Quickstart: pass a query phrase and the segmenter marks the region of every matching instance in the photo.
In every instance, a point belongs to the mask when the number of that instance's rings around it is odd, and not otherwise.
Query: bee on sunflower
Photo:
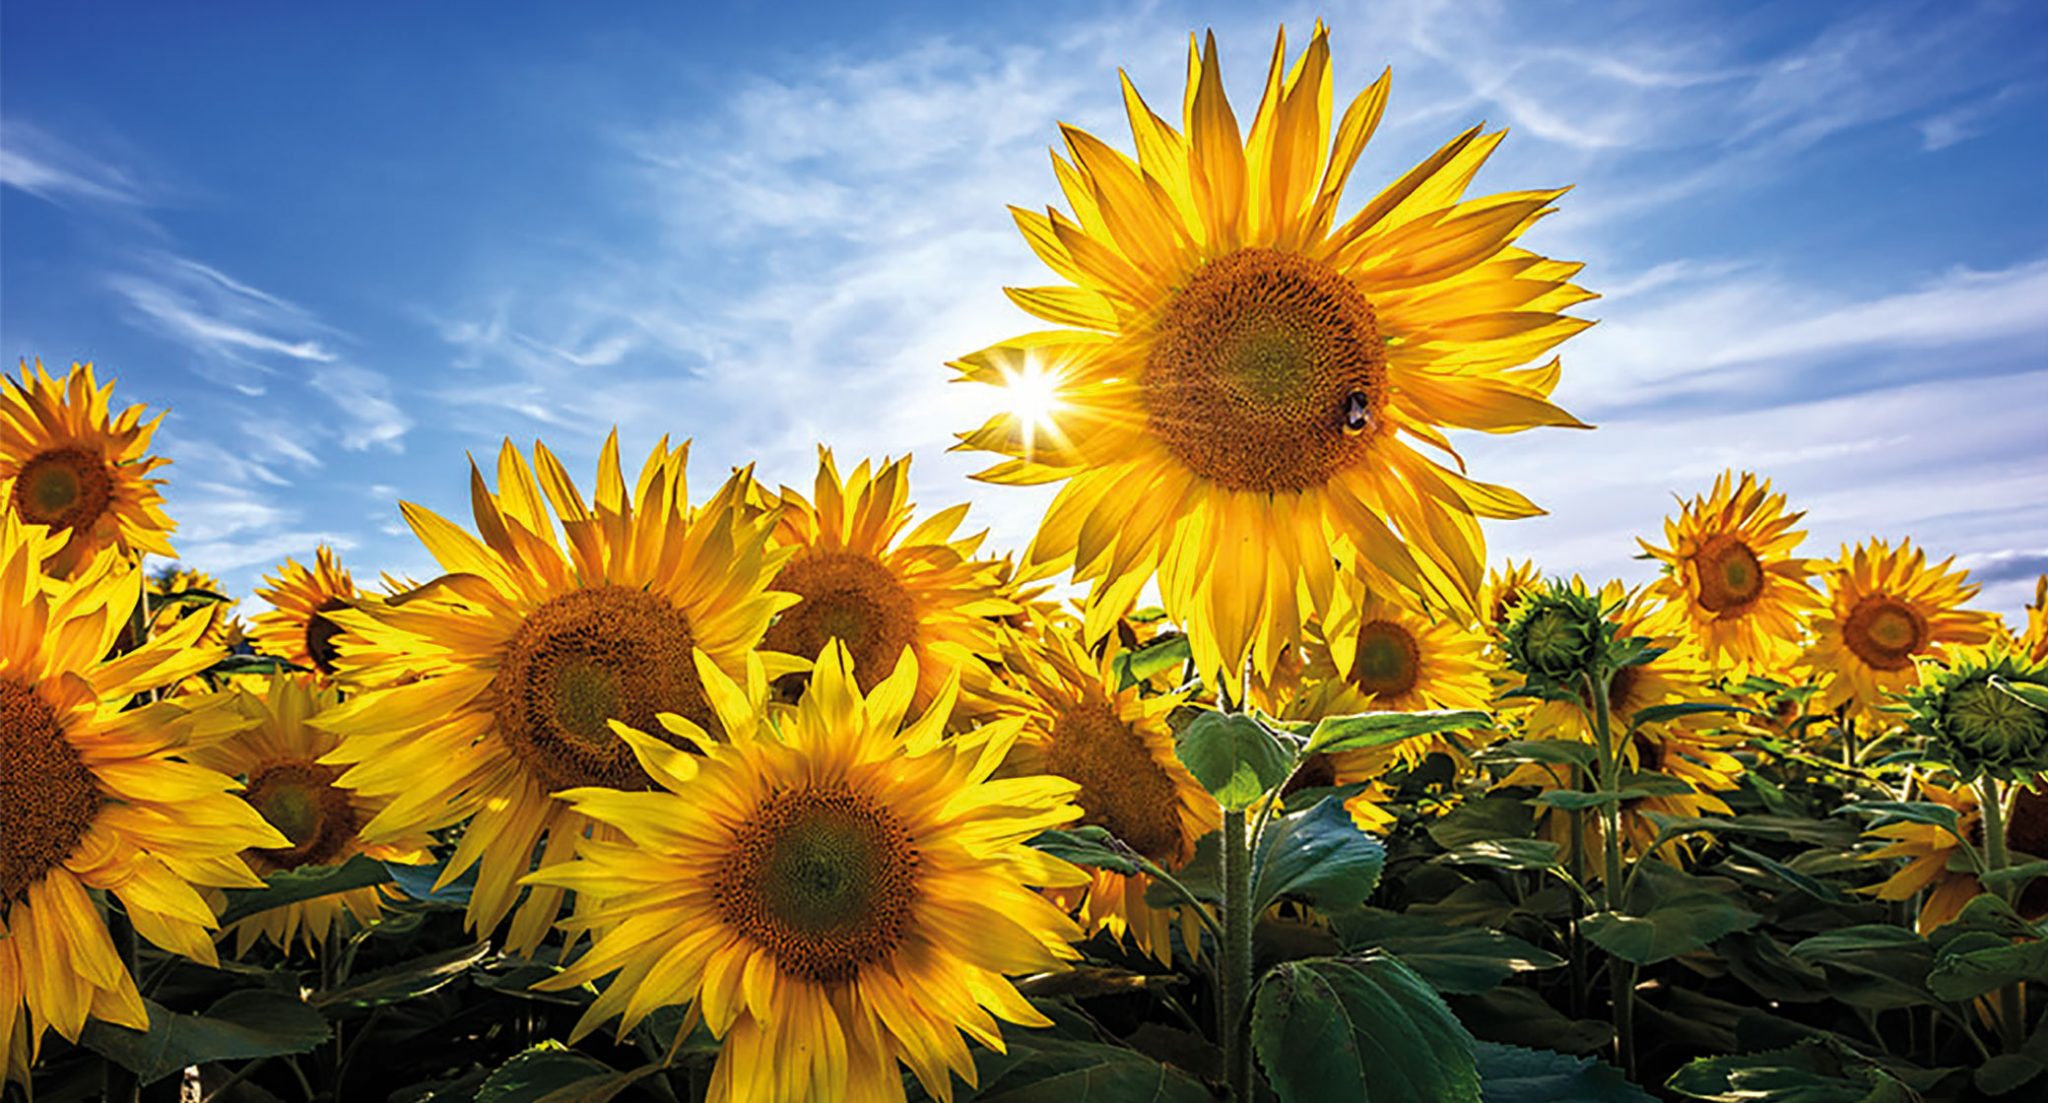
[[[1772,493],[1770,483],[1749,473],[1723,472],[1708,493],[1683,503],[1679,517],[1664,522],[1668,549],[1638,539],[1645,552],[1664,563],[1665,572],[1648,591],[1665,603],[1657,625],[1662,631],[1694,640],[1715,670],[1739,675],[1751,671],[1771,675],[1791,667],[1800,653],[1803,620],[1821,605],[1809,580],[1814,565],[1792,554],[1806,534],[1795,528],[1804,512],[1787,513],[1785,495]]]
[[[38,360],[33,369],[22,361],[18,377],[0,376],[0,504],[24,523],[47,526],[65,539],[62,548],[45,566],[53,574],[62,575],[91,560],[99,549],[112,547],[128,559],[147,554],[176,557],[167,535],[177,526],[162,510],[161,479],[150,474],[170,461],[147,451],[163,414],[143,422],[145,407],[136,403],[116,415],[109,406],[114,383],[98,384],[91,364],[75,364],[64,381],[49,375]]]
[[[1867,710],[1889,706],[1892,696],[1918,683],[1917,659],[1938,657],[1948,645],[1986,643],[1998,628],[1994,616],[1962,607],[1979,589],[1968,582],[1967,570],[1949,570],[1953,558],[1929,566],[1923,552],[1906,539],[1895,548],[1882,540],[1868,540],[1851,549],[1845,545],[1839,558],[1821,566],[1829,603],[1810,623],[1815,638],[1807,653],[1806,665],[1829,679],[1823,694],[1829,708],[1849,703]]]
[[[701,1021],[722,1044],[707,1092],[710,1103],[814,1103],[903,1100],[900,1060],[935,1098],[951,1099],[951,1077],[978,1082],[966,1038],[1001,1051],[1000,1024],[1049,1025],[1005,977],[1065,967],[1080,930],[1037,889],[1078,887],[1088,880],[1080,870],[1027,846],[1027,839],[1079,817],[1073,781],[1043,776],[993,778],[1023,723],[1015,717],[947,736],[955,685],[949,680],[923,715],[907,720],[921,672],[910,652],[864,696],[849,648],[835,638],[818,656],[808,691],[771,730],[761,693],[735,685],[711,661],[699,659],[728,736],[720,742],[684,716],[662,715],[664,728],[689,740],[694,754],[620,723],[614,726],[655,786],[645,793],[581,787],[564,794],[581,815],[616,832],[622,841],[594,840],[574,862],[545,865],[529,882],[593,901],[593,915],[566,923],[595,935],[590,951],[538,987],[555,991],[609,979],[572,1033],[572,1042],[616,1017],[622,1036],[658,1007],[689,1003],[685,1029]]]
[[[241,797],[289,842],[284,848],[254,848],[243,852],[244,861],[262,877],[313,867],[341,866],[359,854],[385,862],[420,864],[430,861],[431,838],[423,832],[377,844],[364,844],[358,833],[389,801],[335,785],[342,769],[319,761],[339,744],[340,737],[308,723],[339,702],[340,691],[317,683],[312,675],[282,674],[257,689],[243,684],[222,691],[204,706],[213,709],[206,722],[214,736],[187,752],[187,761],[245,781]],[[249,916],[220,933],[234,938],[238,958],[262,939],[289,953],[297,939],[311,953],[317,953],[344,914],[363,924],[375,920],[383,911],[380,888],[364,887],[294,903]]]
[[[685,475],[687,448],[657,443],[634,484],[623,479],[615,433],[602,446],[594,498],[586,501],[553,453],[537,443],[532,467],[507,440],[498,457],[496,491],[471,467],[472,508],[479,539],[422,506],[401,503],[407,522],[447,573],[406,595],[325,614],[344,630],[335,643],[337,675],[348,684],[374,687],[313,718],[312,725],[346,737],[320,761],[347,767],[338,784],[388,802],[360,829],[366,845],[387,845],[469,820],[440,883],[479,869],[466,917],[474,930],[492,932],[512,914],[504,943],[514,952],[530,954],[551,927],[564,897],[556,887],[519,888],[538,848],[546,862],[566,860],[593,825],[554,792],[585,786],[644,790],[651,781],[608,723],[615,718],[651,730],[659,713],[677,713],[712,731],[717,726],[692,654],[702,650],[723,670],[744,671],[776,613],[797,599],[767,588],[789,551],[770,546],[771,517],[744,505],[752,473],[738,470],[701,508],[690,506]]]
[[[137,696],[195,674],[221,658],[221,650],[197,642],[208,620],[193,617],[116,658],[108,658],[140,600],[143,578],[112,545],[81,561],[69,534],[0,515],[0,726],[0,1080],[23,1069],[48,1027],[74,1042],[88,1017],[140,1030],[149,1027],[144,1004],[90,891],[117,899],[137,934],[170,952],[214,964],[213,915],[200,890],[262,886],[238,855],[248,848],[287,845],[287,840],[235,794],[233,777],[173,758],[193,739],[193,715],[181,701],[165,700],[122,711]]]
[[[1417,444],[1450,452],[1446,428],[1502,432],[1583,424],[1547,400],[1561,373],[1556,360],[1525,367],[1591,323],[1560,312],[1594,297],[1570,282],[1581,266],[1544,258],[1515,244],[1562,193],[1561,188],[1466,198],[1467,185],[1504,135],[1468,129],[1339,223],[1343,187],[1387,104],[1387,76],[1357,95],[1332,131],[1330,48],[1322,25],[1290,69],[1282,34],[1250,130],[1242,131],[1224,92],[1213,36],[1198,50],[1192,42],[1182,130],[1167,124],[1124,82],[1136,160],[1076,127],[1063,127],[1067,155],[1052,160],[1072,212],[1012,210],[1025,239],[1065,284],[1008,291],[1021,308],[1062,328],[1007,341],[956,360],[958,378],[1005,388],[1015,408],[960,436],[963,446],[1008,457],[978,477],[1003,484],[1063,483],[1023,560],[1028,578],[1068,571],[1089,587],[1088,638],[1099,639],[1156,574],[1166,612],[1189,629],[1194,658],[1203,675],[1235,681],[1249,656],[1259,678],[1267,676],[1335,586],[1333,553],[1381,588],[1403,588],[1460,615],[1474,609],[1485,561],[1478,518],[1519,518],[1541,512],[1521,494],[1427,459]]]
[[[263,576],[267,586],[257,588],[254,595],[273,605],[272,611],[256,615],[251,636],[259,650],[326,677],[336,674],[336,640],[342,630],[327,614],[354,607],[361,596],[349,571],[341,565],[333,550],[324,545],[317,548],[311,569],[288,557],[276,573]]]

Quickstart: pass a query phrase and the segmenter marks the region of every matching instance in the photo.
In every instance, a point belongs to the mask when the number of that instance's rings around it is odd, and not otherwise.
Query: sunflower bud
[[[1505,644],[1510,666],[1534,681],[1577,683],[1582,675],[1593,672],[1612,629],[1605,619],[1597,597],[1560,580],[1545,587],[1528,589],[1510,613],[1505,631]]]
[[[2048,663],[2034,662],[2002,645],[1956,652],[1945,667],[1923,669],[1922,684],[1906,696],[1912,730],[1926,737],[1929,756],[1969,781],[1985,774],[2004,779],[2031,776],[2048,769],[2048,713],[2036,703],[2048,694]]]

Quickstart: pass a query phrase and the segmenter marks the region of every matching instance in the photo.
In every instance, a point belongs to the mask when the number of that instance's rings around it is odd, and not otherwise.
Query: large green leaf
[[[1253,1043],[1268,1080],[1283,1103],[1479,1103],[1480,1086],[1471,1037],[1423,978],[1393,958],[1376,954],[1353,957],[1308,959],[1280,964],[1263,977],[1255,997],[1252,1027]]]
[[[311,1052],[331,1036],[329,1025],[318,1011],[291,995],[269,990],[248,989],[228,993],[201,1015],[177,1014],[150,1000],[144,999],[150,1026],[146,1033],[91,1020],[79,1038],[82,1045],[134,1073],[144,1085],[196,1064]]]
[[[1326,717],[1319,721],[1311,732],[1307,749],[1310,753],[1367,750],[1423,736],[1490,726],[1493,722],[1490,714],[1480,710],[1428,710],[1412,712],[1376,712]]]
[[[363,855],[357,855],[343,864],[335,866],[311,866],[268,875],[264,889],[227,890],[227,904],[219,919],[220,926],[225,927],[244,918],[280,907],[333,894],[391,882],[394,877],[384,863]]]
[[[975,1055],[981,1087],[962,1091],[957,1083],[954,1098],[959,1103],[1203,1103],[1215,1103],[1207,1088],[1183,1071],[1125,1047],[1047,1035],[1042,1032],[1012,1029],[1004,1032],[1007,1055],[977,1048]],[[912,1082],[909,1098],[916,1102],[930,1099]]]
[[[1176,754],[1200,784],[1224,806],[1234,810],[1244,809],[1284,781],[1292,765],[1291,751],[1276,737],[1249,715],[1204,711],[1179,732],[1176,739]]]
[[[605,1103],[653,1070],[653,1066],[625,1073],[563,1046],[558,1042],[546,1041],[517,1054],[493,1072],[475,1094],[476,1103]]]
[[[1597,748],[1582,741],[1570,739],[1548,739],[1509,741],[1489,746],[1473,755],[1475,761],[1484,764],[1504,763],[1509,764],[1537,763],[1541,764],[1592,768],[1598,757]]]
[[[1268,828],[1254,866],[1253,911],[1255,915],[1283,897],[1305,900],[1326,911],[1355,907],[1368,898],[1376,886],[1387,855],[1381,842],[1359,830],[1341,801],[1327,797],[1305,811],[1277,818]]]
[[[1475,1045],[1484,1103],[1656,1103],[1653,1096],[1627,1080],[1619,1070],[1594,1058],[1481,1041]]]
[[[1545,840],[1513,838],[1483,840],[1467,843],[1445,853],[1434,860],[1451,865],[1471,865],[1502,869],[1541,870],[1562,868],[1561,849],[1558,844]]]
[[[1934,996],[1945,1001],[1958,1002],[1969,1000],[2011,983],[2048,980],[2048,942],[2013,943],[1994,935],[1973,933],[1944,948],[1927,977],[1927,987]]]
[[[1449,813],[1431,823],[1427,830],[1431,839],[1446,849],[1453,849],[1471,842],[1505,839],[1525,839],[1533,834],[1535,823],[1534,816],[1526,801],[1517,796],[1503,793],[1465,801]]]
[[[1588,939],[1611,954],[1638,965],[1648,965],[1704,948],[1721,936],[1754,927],[1762,917],[1720,894],[1708,892],[1682,892],[1659,900],[1640,916],[1607,911],[1587,918],[1580,928]]]
[[[1113,668],[1118,676],[1120,689],[1126,689],[1187,663],[1191,653],[1188,639],[1184,634],[1175,633],[1158,638],[1137,650],[1121,652],[1113,661]]]
[[[406,1001],[435,991],[462,978],[473,967],[491,954],[488,943],[476,943],[409,960],[359,977],[345,987],[315,995],[313,1002],[324,1009],[357,1011]]]
[[[1917,823],[1941,827],[1952,833],[1957,831],[1960,815],[1956,808],[1932,802],[1881,801],[1856,801],[1837,808],[1836,813],[1872,817],[1865,830],[1871,830],[1900,823]]]
[[[1696,1059],[1676,1072],[1666,1086],[1685,1096],[1720,1103],[1752,1103],[1767,1100],[1773,1103],[1906,1103],[1919,1099],[1906,1085],[1880,1067],[1839,1046],[1813,1040],[1793,1047],[1763,1052]]]
[[[1382,950],[1394,955],[1443,993],[1466,995],[1488,991],[1516,973],[1554,968],[1565,964],[1564,959],[1504,933],[1482,928],[1453,926],[1396,912],[1365,908],[1330,915],[1331,926],[1346,951]]]
[[[1649,706],[1633,713],[1630,718],[1630,728],[1640,727],[1647,724],[1660,723],[1688,716],[1718,713],[1723,714],[1750,713],[1754,711],[1741,706],[1700,702],[1685,702]]]
[[[1123,848],[1107,829],[1092,824],[1064,830],[1048,830],[1030,840],[1030,846],[1076,865],[1104,868],[1125,875],[1135,874],[1141,870],[1127,848]]]
[[[1612,1047],[1615,1037],[1612,1025],[1604,1020],[1569,1018],[1530,987],[1506,984],[1475,996],[1452,997],[1451,1002],[1461,1020],[1479,1037],[1486,1040],[1587,1055]]]
[[[1934,1003],[1924,984],[1934,961],[1929,941],[1906,928],[1882,924],[1856,925],[1809,937],[1790,948],[1793,957],[1817,963],[1825,969],[1833,997],[1858,1007],[1885,1010]]]

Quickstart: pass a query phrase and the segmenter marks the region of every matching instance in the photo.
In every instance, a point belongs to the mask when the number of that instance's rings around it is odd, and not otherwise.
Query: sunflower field
[[[959,448],[990,454],[984,482],[1058,487],[1027,548],[987,549],[961,505],[913,505],[909,458],[844,458],[821,446],[810,487],[688,479],[688,445],[665,438],[638,464],[607,439],[593,478],[513,442],[467,473],[471,516],[398,506],[440,574],[372,579],[328,550],[278,566],[248,604],[177,561],[151,411],[119,404],[103,371],[22,363],[0,388],[0,1066],[6,1099],[1123,1103],[1520,1103],[1670,1099],[1874,1103],[2048,1096],[2048,578],[2021,625],[1976,609],[1968,573],[1896,533],[1831,550],[1805,543],[1800,510],[1758,473],[1731,470],[1640,527],[1659,576],[1642,588],[1487,559],[1480,523],[1539,513],[1517,489],[1469,475],[1451,433],[1590,428],[1548,400],[1564,369],[1554,350],[1588,325],[1579,265],[1522,244],[1563,188],[1470,194],[1501,133],[1468,129],[1355,204],[1345,188],[1387,105],[1389,77],[1336,98],[1325,30],[1294,51],[1283,34],[1248,118],[1225,96],[1214,39],[1191,44],[1181,108],[1164,116],[1125,79],[1129,143],[1062,126],[1054,205],[1012,211],[1049,282],[1007,292],[1041,327],[953,360],[951,381],[998,390],[1008,412],[958,433]]]

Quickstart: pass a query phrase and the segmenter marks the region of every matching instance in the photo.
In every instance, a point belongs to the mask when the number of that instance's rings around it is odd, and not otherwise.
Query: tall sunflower
[[[309,675],[276,675],[258,693],[247,686],[232,687],[210,700],[209,728],[219,735],[186,753],[188,761],[245,780],[241,797],[290,842],[284,847],[245,850],[243,859],[262,877],[309,867],[338,866],[361,854],[383,861],[416,864],[430,860],[431,839],[424,832],[383,844],[364,844],[357,831],[389,802],[333,784],[342,771],[319,760],[338,746],[341,737],[312,727],[307,722],[338,703],[340,691],[323,687]],[[382,912],[379,888],[365,887],[294,903],[248,917],[222,933],[234,935],[236,956],[244,955],[261,938],[289,952],[296,938],[315,953],[344,912],[359,922],[371,921]]]
[[[118,899],[138,934],[169,951],[212,964],[214,915],[197,887],[261,887],[237,853],[287,841],[233,793],[234,779],[172,758],[191,735],[191,714],[169,700],[121,711],[134,696],[180,680],[215,662],[222,652],[195,643],[207,620],[193,617],[117,658],[106,659],[139,600],[142,577],[111,548],[67,564],[68,582],[52,576],[51,563],[69,557],[68,536],[0,512],[0,732],[0,1071],[21,1067],[17,1045],[34,1052],[46,1027],[74,1041],[88,1016],[142,1030],[148,1023],[142,1000],[88,891],[101,890]]]
[[[579,813],[624,835],[625,842],[594,841],[574,863],[545,866],[531,882],[591,900],[600,919],[571,921],[596,935],[591,951],[539,987],[559,989],[611,978],[571,1035],[577,1039],[616,1016],[623,1034],[657,1007],[685,1003],[723,1043],[707,1096],[714,1103],[787,1103],[903,1100],[900,1059],[936,1099],[950,1099],[952,1074],[974,1085],[977,1071],[962,1035],[1001,1051],[999,1020],[1036,1027],[1048,1023],[1004,977],[1062,967],[1080,931],[1034,888],[1082,884],[1081,871],[1026,846],[1026,839],[1077,817],[1073,782],[1044,776],[990,780],[1018,733],[1019,720],[1004,720],[947,739],[949,685],[923,717],[905,724],[920,672],[909,654],[863,698],[848,648],[834,639],[817,659],[812,683],[776,736],[745,715],[726,718],[730,742],[716,743],[685,717],[665,716],[664,723],[696,740],[698,757],[621,725],[618,729],[658,787],[647,793],[584,787],[565,794]],[[727,683],[720,708],[758,713],[761,704]],[[724,682],[714,663],[703,663],[706,682]]]
[[[1851,548],[1845,545],[1839,558],[1821,566],[1829,604],[1811,623],[1815,638],[1807,654],[1807,664],[1830,679],[1824,691],[1828,707],[1851,702],[1867,709],[1889,705],[1889,695],[1917,684],[1917,659],[1937,656],[1947,644],[1985,644],[1998,629],[1992,615],[1961,607],[1979,592],[1964,570],[1949,570],[1953,558],[1929,566],[1922,551],[1903,539],[1896,548],[1874,538]]]
[[[339,784],[389,803],[361,828],[365,844],[382,846],[470,819],[445,872],[444,884],[479,866],[466,918],[480,932],[494,931],[512,910],[538,847],[549,862],[567,859],[591,824],[553,792],[580,787],[645,788],[649,780],[607,723],[614,718],[651,730],[657,713],[676,712],[708,727],[713,717],[691,655],[701,649],[722,669],[739,672],[788,597],[766,590],[785,553],[769,547],[769,518],[742,506],[751,473],[737,471],[706,506],[690,508],[685,477],[687,448],[658,443],[633,485],[622,477],[615,434],[602,447],[594,501],[586,502],[552,452],[537,443],[532,468],[508,440],[499,452],[495,493],[472,464],[472,507],[479,540],[430,510],[405,502],[401,509],[418,537],[447,572],[410,595],[326,614],[344,629],[336,643],[338,675],[350,683],[376,687],[310,720],[313,726],[348,736],[321,761],[348,767]],[[528,954],[546,934],[562,903],[561,890],[544,887],[528,892],[506,934],[508,948]]]
[[[1664,522],[1668,548],[1659,548],[1639,539],[1644,550],[1665,564],[1665,573],[1650,587],[1650,593],[1666,602],[1659,626],[1696,641],[1711,665],[1737,673],[1753,670],[1768,674],[1783,670],[1797,658],[1801,647],[1802,619],[1820,605],[1809,579],[1814,566],[1792,553],[1806,533],[1793,527],[1805,514],[1785,512],[1785,495],[1771,493],[1770,483],[1750,473],[1718,475],[1710,493],[1683,503],[1679,517]]]
[[[1185,699],[1178,693],[1142,695],[1138,687],[1122,688],[1114,648],[1105,648],[1101,659],[1092,658],[1071,632],[1057,632],[1010,650],[1007,664],[1024,696],[1024,731],[1004,766],[1006,774],[1060,776],[1077,784],[1083,824],[1099,825],[1159,867],[1175,872],[1192,859],[1197,839],[1221,826],[1219,807],[1179,760],[1166,715]],[[1151,877],[1095,868],[1085,889],[1052,895],[1076,908],[1085,931],[1107,931],[1120,942],[1128,935],[1142,951],[1165,963],[1171,963],[1171,930],[1178,921],[1186,947],[1199,949],[1199,917],[1183,909],[1155,909],[1144,901]]]
[[[1072,213],[1012,210],[1029,245],[1067,283],[1008,292],[1024,310],[1064,328],[1014,339],[957,360],[960,378],[1008,388],[1014,409],[961,436],[963,446],[1010,456],[979,476],[995,483],[1064,482],[1025,557],[1029,574],[1069,569],[1090,588],[1089,638],[1099,638],[1155,572],[1167,612],[1187,627],[1202,672],[1237,676],[1248,654],[1264,676],[1334,587],[1332,552],[1369,574],[1376,586],[1401,586],[1462,615],[1474,607],[1485,560],[1477,517],[1523,517],[1541,512],[1517,491],[1477,481],[1424,455],[1417,443],[1451,454],[1447,427],[1499,432],[1582,424],[1547,400],[1559,377],[1558,361],[1522,368],[1591,323],[1558,312],[1594,297],[1569,282],[1581,266],[1547,259],[1513,244],[1563,191],[1525,191],[1465,199],[1466,186],[1505,133],[1463,132],[1339,225],[1343,186],[1386,106],[1387,76],[1357,95],[1332,132],[1332,82],[1327,34],[1319,24],[1306,51],[1287,69],[1282,35],[1248,133],[1242,133],[1224,91],[1213,37],[1190,57],[1182,130],[1173,129],[1124,82],[1136,161],[1076,127],[1062,127],[1069,157],[1052,157]]]
[[[349,571],[342,566],[332,549],[324,545],[316,548],[314,565],[309,568],[288,557],[275,575],[264,575],[267,586],[257,588],[254,595],[272,604],[273,610],[256,616],[251,637],[263,652],[329,677],[336,672],[336,639],[342,630],[327,614],[353,607],[360,596]]]
[[[779,614],[762,642],[766,649],[788,655],[815,656],[831,638],[845,641],[861,686],[869,690],[890,673],[906,646],[917,655],[921,677],[914,708],[927,706],[952,669],[959,669],[966,695],[977,698],[987,693],[1000,640],[995,618],[1021,613],[1021,607],[1002,594],[1000,562],[974,558],[984,535],[955,536],[968,508],[965,503],[937,512],[912,528],[913,509],[908,499],[908,458],[882,461],[878,469],[864,460],[843,479],[829,450],[821,448],[813,498],[785,486],[774,501],[781,508],[772,541],[792,553],[777,574],[772,589],[796,595],[799,600]]]
[[[161,509],[160,480],[149,475],[169,460],[148,454],[148,446],[163,414],[144,422],[144,407],[138,403],[115,415],[109,405],[114,384],[98,385],[91,364],[75,364],[63,382],[46,373],[38,359],[33,369],[22,361],[18,379],[0,376],[0,504],[25,523],[48,526],[65,539],[61,550],[45,564],[48,571],[59,576],[90,560],[98,549],[112,547],[128,558],[147,553],[176,556],[167,536],[176,526]]]

